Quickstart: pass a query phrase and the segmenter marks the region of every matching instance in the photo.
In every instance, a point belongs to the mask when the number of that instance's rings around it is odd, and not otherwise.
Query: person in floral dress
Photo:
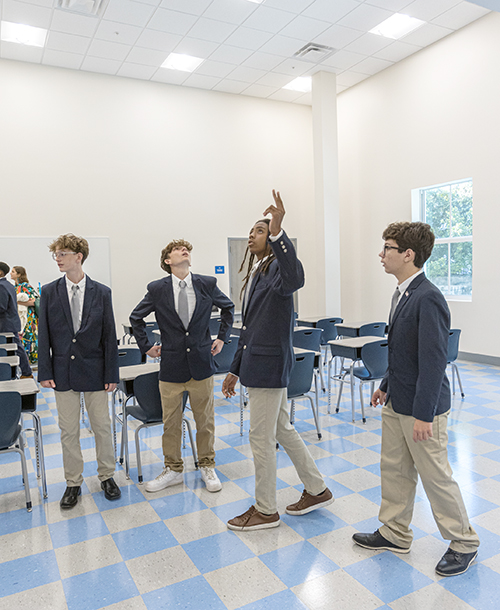
[[[18,308],[22,326],[21,333],[22,342],[31,364],[36,363],[38,358],[37,328],[38,324],[37,316],[35,310],[35,299],[39,296],[34,288],[30,285],[25,268],[21,266],[13,266],[11,272],[11,277],[14,281],[16,285],[16,290],[18,297]]]

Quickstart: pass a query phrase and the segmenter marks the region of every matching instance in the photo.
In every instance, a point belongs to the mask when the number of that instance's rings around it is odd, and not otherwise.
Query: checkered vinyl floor
[[[28,432],[30,481],[33,504],[32,514],[25,510],[19,458],[16,454],[0,455],[0,608],[94,610],[107,607],[123,610],[156,609],[231,610],[356,610],[393,609],[487,610],[497,608],[500,585],[500,368],[461,362],[459,366],[466,397],[455,394],[449,425],[449,455],[455,478],[459,481],[472,523],[482,539],[478,557],[466,574],[452,578],[439,578],[433,568],[448,546],[438,532],[423,490],[419,484],[413,520],[415,539],[410,554],[402,556],[386,552],[374,553],[355,546],[350,537],[356,531],[375,531],[381,491],[379,465],[381,426],[379,412],[369,407],[367,424],[350,422],[349,392],[343,400],[340,414],[328,416],[325,397],[320,402],[323,439],[317,439],[308,401],[296,403],[296,424],[337,500],[329,507],[297,518],[283,514],[286,505],[298,499],[303,488],[284,450],[278,451],[278,506],[283,519],[279,528],[239,534],[226,529],[226,521],[247,509],[253,502],[253,466],[248,439],[248,412],[243,437],[239,436],[239,406],[237,400],[223,400],[219,382],[216,386],[217,469],[224,488],[217,494],[208,493],[194,468],[189,446],[185,451],[184,484],[150,495],[137,482],[134,447],[130,433],[131,477],[128,481],[119,465],[115,478],[122,490],[122,499],[112,503],[104,498],[97,478],[93,437],[86,426],[82,424],[82,448],[86,462],[82,495],[76,508],[63,513],[58,504],[65,487],[55,401],[52,391],[44,391],[38,397],[38,412],[42,417],[49,497],[43,501],[35,471],[33,436]],[[142,431],[142,453],[145,481],[156,476],[162,469],[161,425]]]

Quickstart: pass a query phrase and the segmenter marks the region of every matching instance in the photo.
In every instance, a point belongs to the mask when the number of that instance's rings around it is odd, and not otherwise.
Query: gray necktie
[[[187,285],[185,281],[181,280],[179,283],[180,290],[178,300],[178,314],[185,328],[187,329],[189,324],[189,312],[187,292],[186,287]]]
[[[78,292],[80,289],[78,285],[74,285],[71,287],[72,291],[72,297],[70,305],[73,324],[74,333],[76,334],[80,327],[80,301]]]
[[[391,324],[398,302],[400,295],[399,287],[396,287],[396,289],[392,297],[391,304],[391,306],[389,318],[389,324]]]

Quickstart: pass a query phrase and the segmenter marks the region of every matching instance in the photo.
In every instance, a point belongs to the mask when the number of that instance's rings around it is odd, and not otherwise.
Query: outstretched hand
[[[281,230],[281,225],[285,214],[285,210],[279,191],[275,191],[273,188],[272,194],[276,205],[271,205],[264,211],[263,215],[266,216],[271,213],[271,219],[269,227],[270,235],[275,236],[279,234]]]

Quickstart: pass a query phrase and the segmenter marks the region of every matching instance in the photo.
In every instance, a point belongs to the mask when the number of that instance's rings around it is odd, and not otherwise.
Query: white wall
[[[290,235],[298,238],[299,252],[307,270],[316,264],[314,217],[307,214],[313,204],[312,132],[310,107],[95,74],[2,60],[0,64],[0,200],[2,204],[1,234],[34,236],[67,233],[110,237],[112,283],[117,324],[128,320],[129,312],[144,295],[146,283],[165,274],[159,267],[159,253],[169,240],[181,237],[193,242],[193,271],[213,275],[215,265],[226,265],[226,276],[217,276],[222,290],[228,291],[227,236],[243,237],[272,201],[271,188],[280,189],[288,212],[284,225]],[[314,273],[309,273],[308,287],[300,295],[300,307],[316,312]],[[29,261],[10,260],[8,252],[0,252],[0,260],[30,268]],[[59,274],[47,251],[47,264],[53,266],[53,278]]]
[[[381,234],[387,223],[398,220],[411,220],[411,189],[469,177],[473,178],[474,200],[473,292],[472,303],[450,302],[453,327],[462,328],[461,351],[500,357],[500,277],[497,251],[499,242],[500,202],[500,13],[491,13],[474,23],[341,94],[338,100],[341,210],[342,294],[342,315],[357,319],[387,318],[390,298],[395,282],[393,276],[385,276],[377,256],[382,246]]]

